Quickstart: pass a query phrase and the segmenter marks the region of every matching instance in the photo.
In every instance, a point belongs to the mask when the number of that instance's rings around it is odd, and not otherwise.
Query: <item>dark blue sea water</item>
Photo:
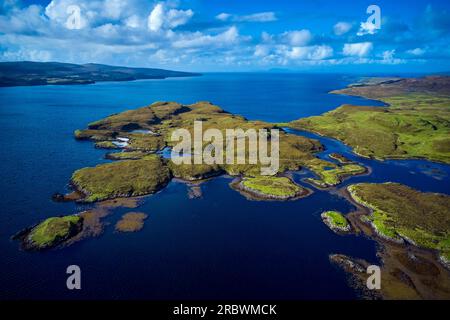
[[[253,119],[280,122],[323,113],[345,103],[364,105],[381,105],[381,103],[353,97],[334,95],[327,92],[355,81],[353,77],[338,75],[284,74],[206,74],[201,77],[100,84],[81,86],[51,86],[0,88],[0,126],[2,130],[2,150],[0,154],[0,199],[2,206],[0,213],[0,299],[32,298],[81,299],[139,298],[152,299],[245,298],[260,299],[352,299],[358,296],[347,284],[345,275],[327,261],[329,253],[343,253],[377,263],[375,242],[362,237],[334,235],[321,221],[320,212],[334,208],[346,213],[354,209],[346,200],[333,193],[317,190],[309,197],[297,201],[281,202],[261,202],[249,201],[228,187],[229,178],[223,177],[211,180],[202,186],[203,198],[189,200],[185,184],[173,182],[160,193],[145,198],[143,205],[136,209],[118,209],[107,219],[110,223],[100,237],[87,239],[64,249],[38,253],[21,252],[18,243],[9,239],[14,233],[47,217],[83,211],[87,207],[68,203],[53,203],[50,196],[56,191],[65,191],[73,170],[102,163],[105,151],[94,149],[92,143],[74,141],[73,131],[110,114],[164,100],[190,103],[207,99],[229,111]],[[320,139],[328,149],[319,156],[326,158],[329,153],[336,151],[373,168],[371,176],[354,177],[343,184],[365,181],[398,181],[424,191],[449,192],[449,166],[419,160],[378,162],[354,156],[349,148],[334,140],[302,132],[293,132]],[[143,211],[149,215],[143,230],[132,234],[114,233],[114,224],[122,214],[133,210]],[[66,290],[66,267],[72,264],[80,265],[82,272],[82,291]],[[294,176],[299,183],[310,173],[301,171]]]

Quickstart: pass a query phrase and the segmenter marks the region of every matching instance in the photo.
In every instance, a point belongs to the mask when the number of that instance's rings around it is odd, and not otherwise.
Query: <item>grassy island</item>
[[[286,177],[262,176],[256,177],[247,177],[243,179],[240,183],[239,188],[244,191],[255,195],[256,197],[273,199],[284,200],[297,197],[306,193],[308,193],[307,190],[296,184],[290,179]]]
[[[338,139],[342,141],[353,148],[355,153],[367,157],[371,157],[379,159],[396,158],[423,158],[435,161],[450,163],[450,77],[442,76],[411,79],[402,79],[394,81],[387,81],[371,82],[336,91],[332,93],[361,96],[374,99],[378,99],[389,104],[389,107],[373,107],[345,105],[319,116],[305,118],[291,122],[287,125],[293,128],[311,131]]]
[[[164,161],[158,155],[150,155],[138,160],[127,160],[116,162],[103,164],[78,170],[72,175],[72,182],[74,186],[86,196],[84,200],[90,202],[120,197],[136,196],[153,193],[159,190],[167,184],[171,178],[171,174]]]
[[[357,164],[353,164],[337,165],[333,163],[330,166],[330,163],[323,161],[316,161],[308,168],[311,170],[320,178],[318,179],[310,178],[306,180],[318,187],[324,188],[337,185],[342,182],[345,177],[363,174],[368,170],[364,167]]]
[[[339,232],[349,232],[351,228],[349,223],[345,217],[339,212],[335,211],[326,211],[321,214],[321,217],[324,222],[328,227],[334,231]]]
[[[66,240],[74,236],[81,231],[82,223],[83,219],[76,215],[70,215],[68,216],[48,218],[31,229],[27,235],[23,239],[23,245],[25,249],[32,250],[41,250],[51,248],[60,244]]]
[[[368,208],[372,211],[371,215],[365,217],[371,224],[379,235],[384,238],[399,242],[405,240],[418,246],[439,251],[444,261],[450,261],[450,196],[442,194],[421,192],[400,184],[394,183],[373,184],[367,183],[362,183],[349,186],[348,190],[354,200]]]
[[[152,105],[112,115],[89,124],[87,129],[75,131],[76,139],[95,141],[97,147],[122,149],[122,152],[106,154],[108,159],[125,160],[115,163],[103,164],[93,168],[80,169],[73,174],[72,182],[75,187],[86,195],[85,201],[97,201],[117,197],[125,197],[153,193],[161,188],[173,177],[191,181],[201,180],[223,174],[248,178],[252,177],[268,182],[269,178],[259,178],[261,165],[259,162],[254,164],[189,164],[175,165],[172,161],[163,159],[159,154],[145,155],[149,152],[156,152],[175,145],[171,140],[172,131],[183,128],[192,133],[194,121],[202,121],[203,131],[212,128],[219,129],[226,136],[226,129],[269,129],[278,128],[275,124],[259,121],[250,121],[241,116],[231,114],[208,102],[200,102],[190,105],[184,105],[174,102],[157,102]],[[291,170],[298,170],[304,167],[311,169],[331,185],[339,184],[343,176],[353,174],[357,171],[350,167],[338,166],[334,162],[318,159],[314,154],[323,150],[323,146],[316,140],[287,133],[280,129],[280,154],[279,173]],[[330,167],[335,171],[321,172]],[[279,182],[277,177],[270,183]],[[249,149],[244,152],[248,155]],[[288,182],[281,179],[286,185]]]

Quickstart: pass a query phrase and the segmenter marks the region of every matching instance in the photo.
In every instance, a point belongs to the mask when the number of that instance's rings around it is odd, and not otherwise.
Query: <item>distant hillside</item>
[[[86,64],[82,65],[65,63],[49,62],[4,62],[0,63],[0,86],[18,86],[72,84],[89,84],[102,81],[126,81],[142,79],[162,79],[170,77],[177,77],[198,76],[201,74],[195,73],[183,72],[160,69],[146,68],[133,68],[95,64]]]

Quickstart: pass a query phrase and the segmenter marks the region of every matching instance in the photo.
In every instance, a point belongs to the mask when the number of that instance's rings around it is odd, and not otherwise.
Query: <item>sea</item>
[[[360,294],[351,286],[345,273],[329,261],[329,254],[339,253],[366,260],[373,264],[380,264],[375,241],[362,236],[334,234],[321,220],[320,215],[324,210],[337,210],[347,214],[356,208],[334,190],[328,191],[315,189],[303,181],[313,173],[303,170],[293,173],[294,181],[315,191],[311,196],[294,201],[250,201],[229,187],[232,178],[224,176],[212,179],[201,185],[202,197],[189,199],[187,185],[173,180],[162,192],[143,198],[138,208],[118,208],[105,218],[104,232],[99,236],[85,239],[67,247],[43,252],[26,252],[11,238],[15,233],[48,217],[78,213],[88,209],[91,205],[52,202],[52,193],[69,191],[68,183],[73,172],[80,168],[108,162],[104,157],[107,151],[94,148],[92,142],[74,140],[73,131],[84,128],[91,122],[115,113],[151,104],[156,101],[175,101],[186,104],[202,101],[210,101],[226,110],[253,120],[283,122],[324,113],[344,104],[383,106],[382,102],[328,93],[359,80],[356,75],[340,74],[251,73],[207,73],[197,77],[121,82],[106,82],[89,85],[68,85],[0,88],[0,123],[2,142],[0,156],[0,299],[149,299],[154,300],[177,299],[358,299]],[[289,132],[321,140],[326,150],[317,155],[326,160],[330,152],[338,152],[355,161],[372,168],[371,174],[348,179],[339,187],[358,182],[399,182],[422,191],[449,193],[450,166],[422,160],[398,160],[378,161],[357,157],[349,147],[336,140],[301,131],[292,130]],[[117,233],[113,227],[123,214],[132,211],[145,212],[148,217],[142,230],[135,233]],[[81,271],[81,290],[67,290],[68,265],[78,265]]]

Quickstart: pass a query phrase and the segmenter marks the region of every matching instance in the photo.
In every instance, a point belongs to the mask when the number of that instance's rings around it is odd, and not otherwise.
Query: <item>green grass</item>
[[[91,202],[120,197],[136,196],[153,193],[157,191],[167,184],[171,177],[170,172],[162,159],[156,155],[150,155],[138,160],[127,160],[116,162],[103,164],[78,170],[72,175],[72,183],[81,191],[86,194],[85,201]]]
[[[302,119],[291,122],[289,126],[294,128],[308,130],[338,139],[354,148],[355,152],[363,156],[383,159],[388,158],[425,158],[431,160],[450,163],[450,96],[439,96],[428,93],[400,93],[396,90],[394,96],[384,96],[380,99],[391,105],[388,107],[364,107],[345,105],[322,115]],[[352,94],[357,94],[361,88],[352,88]]]
[[[141,172],[143,167],[148,166],[148,162],[141,162],[147,158],[143,152],[150,152],[159,151],[166,147],[175,145],[171,140],[172,131],[182,127],[193,134],[194,121],[202,121],[203,131],[210,128],[219,129],[225,137],[227,129],[257,130],[277,128],[275,124],[259,121],[250,121],[241,116],[231,114],[208,102],[200,102],[190,105],[183,105],[172,102],[159,102],[146,107],[115,114],[90,124],[86,130],[77,130],[74,135],[79,139],[90,139],[96,141],[96,147],[107,148],[117,148],[111,140],[117,137],[124,137],[129,138],[127,152],[111,153],[106,156],[110,159],[119,160],[132,159],[140,162],[123,161],[113,164],[103,164],[93,168],[85,168],[74,172],[72,182],[87,195],[85,201],[97,201],[109,198],[131,196],[152,193],[165,183],[169,174],[187,180],[200,180],[224,173],[249,177],[260,176],[262,163],[248,164],[248,141],[245,146],[246,164],[228,164],[224,163],[211,165],[201,164],[190,164],[176,165],[171,161],[158,161],[157,170],[149,170],[145,176]],[[324,149],[319,141],[295,135],[280,131],[279,158],[279,172],[302,169],[302,167],[315,168],[320,177],[330,183],[338,184],[344,174],[353,174],[348,170],[344,170],[331,162],[316,158],[314,154]],[[131,133],[136,129],[144,129],[149,130],[154,134]],[[326,166],[336,167],[336,172],[322,172]],[[224,151],[224,160],[227,155]]]
[[[364,173],[366,170],[364,167],[356,164],[348,164],[334,169],[326,170],[322,170],[318,172],[319,175],[323,181],[327,184],[331,186],[339,184],[345,176],[350,176]]]
[[[318,175],[319,179],[308,179],[312,183],[322,187],[334,186],[342,182],[343,178],[350,176],[361,174],[366,172],[366,168],[362,166],[357,164],[353,164],[337,165],[333,163],[319,159],[314,159],[304,164],[317,175]]]
[[[219,175],[223,172],[220,166],[216,165],[198,164],[181,164],[179,165],[175,164],[171,161],[169,161],[169,167],[174,177],[179,178],[185,180],[189,180],[191,181],[196,180],[200,180],[208,178]]]
[[[335,159],[336,160],[341,164],[347,164],[352,163],[352,161],[348,159],[344,156],[340,154],[336,153],[333,153],[329,154],[329,156],[331,159]]]
[[[326,218],[332,227],[335,227],[339,229],[345,229],[350,227],[350,226],[347,220],[340,212],[334,211],[327,211],[323,213],[322,214],[322,218]]]
[[[69,236],[76,224],[80,222],[81,217],[74,215],[68,215],[70,216],[48,218],[38,225],[32,229],[28,237],[33,243],[37,248],[42,248],[49,247],[55,245],[61,241]]]
[[[100,142],[96,142],[95,145],[96,148],[105,149],[119,149],[121,148],[117,146],[111,141],[98,141]]]
[[[402,238],[409,239],[417,245],[424,248],[435,249],[447,255],[450,250],[450,196],[444,194],[430,193],[423,193],[403,185],[395,183],[372,184],[366,183],[349,186],[349,190],[355,200],[373,210],[373,214],[368,217],[380,234],[389,238],[397,239]]]
[[[220,108],[208,102],[200,102],[190,105],[183,105],[172,102],[166,103],[158,102],[150,106],[123,112],[89,124],[88,130],[76,130],[76,138],[86,138],[102,136],[114,132],[114,136],[128,137],[130,140],[126,150],[156,151],[161,150],[166,146],[171,146],[175,144],[171,140],[171,133],[178,128],[184,128],[193,133],[194,121],[202,121],[204,131],[210,128],[220,129],[225,137],[226,129],[268,129],[275,128],[275,124],[259,121],[249,121],[243,117],[225,112]],[[280,172],[299,169],[314,158],[313,154],[323,149],[321,144],[315,140],[280,132]],[[232,175],[256,175],[260,170],[260,163],[251,165],[231,164],[221,164],[221,169]],[[130,133],[129,129],[135,127],[151,130],[155,135]],[[115,147],[109,139],[104,139],[105,141],[97,142],[97,147],[111,148]],[[248,144],[247,146],[246,155],[248,157]],[[182,168],[178,171],[188,171]],[[193,171],[198,170],[193,167]]]
[[[74,133],[75,138],[81,140],[86,140],[88,139],[96,141],[103,141],[112,140],[116,137],[116,133],[110,130],[76,130]]]
[[[256,177],[250,178],[244,178],[242,183],[245,187],[264,195],[270,196],[281,197],[294,197],[304,189],[299,186],[286,177],[260,176]]]
[[[130,150],[151,151],[158,151],[163,149],[166,145],[164,137],[147,134],[126,134],[127,137],[130,138],[129,144],[126,148]]]
[[[114,160],[135,160],[140,159],[148,155],[148,153],[140,151],[133,151],[127,152],[129,151],[125,152],[120,152],[108,153],[106,156],[107,159]]]

